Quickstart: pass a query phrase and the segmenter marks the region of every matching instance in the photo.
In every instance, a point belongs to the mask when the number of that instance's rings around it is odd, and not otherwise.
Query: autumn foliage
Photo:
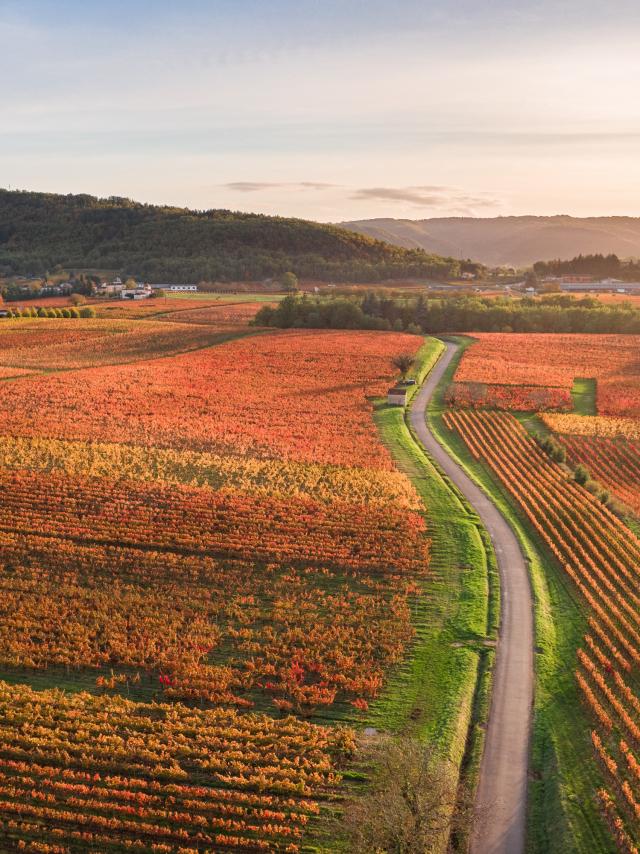
[[[220,344],[224,328],[245,323],[252,307],[189,307],[157,320],[92,320],[67,331],[63,321],[11,321],[0,329],[0,364],[58,371],[13,379],[0,398],[0,670],[19,681],[79,679],[93,694],[66,694],[0,683],[0,849],[48,852],[128,850],[177,854],[227,850],[298,852],[307,828],[317,821],[320,799],[334,796],[341,764],[355,749],[352,733],[334,724],[318,727],[309,717],[361,719],[413,642],[412,607],[422,595],[429,564],[429,540],[421,503],[408,478],[396,470],[372,423],[372,401],[395,378],[390,357],[418,348],[416,336],[359,332],[271,332]]]
[[[454,405],[479,405],[506,409],[549,410],[567,410],[571,408],[570,391],[576,378],[596,379],[598,415],[640,417],[640,369],[637,356],[640,338],[632,335],[595,335],[474,333],[475,343],[466,350],[454,377],[455,382],[450,399]],[[473,394],[487,399],[474,404]]]
[[[149,713],[142,705],[117,697],[68,696],[56,691],[38,692],[0,682],[0,838],[3,849],[50,852],[129,850],[167,854],[220,850],[295,851],[307,825],[320,810],[316,799],[339,781],[338,764],[356,748],[352,736],[342,728],[322,727],[289,717],[280,720],[222,710],[201,711],[176,704],[156,704]]]
[[[245,338],[227,344],[167,358],[122,365],[116,372],[109,367],[63,373],[13,382],[9,393],[0,398],[0,431],[10,435],[108,441],[133,441],[138,444],[329,464],[392,469],[390,456],[377,437],[369,398],[384,394],[394,374],[389,359],[399,352],[415,351],[421,340],[417,336],[363,332],[293,331]],[[175,328],[163,323],[163,329]]]
[[[617,439],[593,437],[561,436],[560,440],[566,448],[568,461],[572,467],[583,465],[594,479],[607,488],[628,508],[640,516],[640,443]]]

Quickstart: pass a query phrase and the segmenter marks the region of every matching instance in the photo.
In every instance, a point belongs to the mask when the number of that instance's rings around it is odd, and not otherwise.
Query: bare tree
[[[387,737],[369,749],[374,770],[370,786],[364,793],[347,804],[343,821],[352,854],[418,854],[447,849],[448,841],[452,833],[465,834],[471,813],[470,800],[465,797],[462,810],[457,775],[452,766],[432,754],[424,744],[414,739]]]
[[[413,365],[415,360],[413,356],[409,354],[399,354],[391,359],[393,366],[397,368],[401,373],[402,378],[405,379],[408,372]]]

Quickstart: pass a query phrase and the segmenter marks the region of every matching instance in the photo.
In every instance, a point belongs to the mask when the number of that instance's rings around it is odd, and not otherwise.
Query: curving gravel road
[[[457,350],[456,345],[447,342],[446,349],[415,397],[410,415],[411,426],[426,450],[463,494],[479,515],[492,540],[497,559],[501,586],[501,615],[493,681],[492,698],[476,801],[479,815],[473,835],[471,848],[472,854],[522,854],[525,844],[529,745],[533,697],[533,648],[534,642],[533,599],[527,566],[515,535],[504,517],[491,500],[466,474],[431,433],[426,421],[426,406]]]

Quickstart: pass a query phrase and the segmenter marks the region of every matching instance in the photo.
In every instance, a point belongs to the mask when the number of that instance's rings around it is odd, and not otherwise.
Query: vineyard
[[[215,325],[169,324],[153,321],[117,320],[83,319],[82,324],[75,320],[38,319],[3,320],[0,327],[0,376],[13,376],[27,371],[62,370],[117,364],[167,356],[216,344],[225,333],[247,330],[247,321],[243,318]]]
[[[391,458],[378,439],[371,415],[371,398],[385,394],[391,377],[390,358],[403,350],[415,351],[420,339],[402,334],[293,331],[245,338],[220,346],[156,360],[142,360],[118,368],[103,367],[44,376],[12,383],[10,392],[0,398],[0,433],[13,436],[43,436],[48,438],[132,442],[136,445],[204,451],[215,453],[391,470]],[[173,324],[162,324],[162,330],[174,330]]]
[[[10,687],[0,681],[0,837],[3,849],[61,854],[68,852],[129,850],[162,854],[228,850],[297,852],[307,824],[319,811],[317,797],[337,785],[337,764],[352,753],[355,745],[349,731],[315,726],[290,717],[278,721],[262,716],[237,714],[229,711],[199,711],[176,704],[154,704],[151,710],[121,698],[96,698],[83,693],[70,697],[58,692],[35,692],[25,687]]]
[[[640,420],[631,418],[598,416],[584,417],[574,414],[559,415],[548,413],[541,413],[540,416],[543,423],[553,432],[578,436],[606,438],[625,438],[631,440],[640,440]]]
[[[566,449],[568,462],[574,468],[580,465],[584,466],[592,477],[606,487],[636,515],[640,515],[640,445],[636,442],[629,442],[622,439],[614,440],[606,438],[562,436],[561,441]]]
[[[420,499],[378,438],[370,404],[393,380],[392,355],[416,351],[421,339],[401,334],[288,332],[218,343],[227,332],[243,329],[256,306],[205,305],[158,318],[74,321],[33,319],[9,320],[0,331],[0,363],[10,380],[0,401],[0,681],[0,787],[0,849],[58,853],[98,851],[182,852],[264,850],[296,852],[317,830],[324,800],[335,798],[342,768],[356,749],[352,730],[382,691],[390,671],[404,660],[415,638],[413,613],[423,597],[431,546]]]
[[[640,664],[640,587],[639,583],[640,541],[597,498],[573,480],[565,468],[553,462],[512,414],[504,413],[458,410],[445,413],[446,426],[460,434],[473,458],[486,463],[518,505],[523,515],[579,592],[588,614],[588,629],[575,663],[575,676],[583,701],[593,720],[592,739],[594,760],[601,767],[605,785],[592,792],[617,848],[627,854],[635,853],[640,839],[640,683],[637,675]]]
[[[467,349],[455,375],[449,394],[449,402],[455,406],[488,407],[510,410],[546,410],[569,411],[573,408],[571,394],[576,377],[596,380],[597,389],[596,404],[598,415],[640,417],[640,371],[637,354],[640,341],[636,335],[586,335],[475,333],[473,346]]]

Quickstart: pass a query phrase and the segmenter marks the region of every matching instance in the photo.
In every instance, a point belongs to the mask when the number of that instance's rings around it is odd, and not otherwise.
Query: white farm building
[[[199,287],[195,284],[152,284],[151,288],[155,290],[163,290],[169,292],[197,292]]]

